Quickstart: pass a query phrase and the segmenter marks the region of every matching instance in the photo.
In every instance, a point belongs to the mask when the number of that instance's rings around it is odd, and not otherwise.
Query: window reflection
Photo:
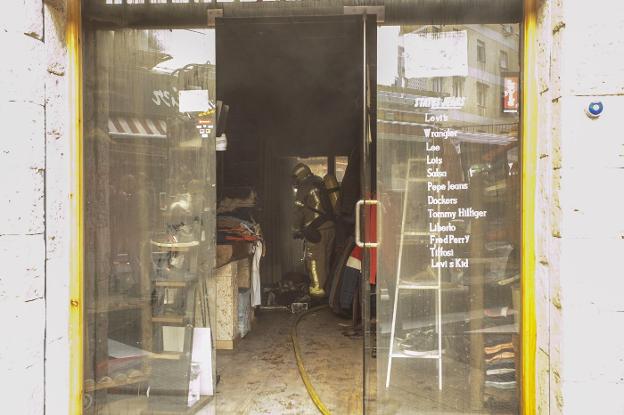
[[[214,383],[214,366],[209,357],[193,352],[193,342],[205,341],[206,330],[213,326],[209,310],[214,305],[214,290],[210,290],[214,253],[214,186],[214,79],[214,35],[211,31],[172,30],[95,30],[87,33],[85,41],[85,126],[84,137],[85,181],[85,277],[84,412],[93,414],[144,413],[154,408],[180,413],[197,404],[209,388],[200,388],[199,375]]]
[[[518,25],[473,25],[380,27],[378,41],[378,95],[377,190],[382,208],[382,243],[378,250],[376,357],[374,366],[377,413],[517,413],[519,390],[520,245],[518,95],[519,51]]]

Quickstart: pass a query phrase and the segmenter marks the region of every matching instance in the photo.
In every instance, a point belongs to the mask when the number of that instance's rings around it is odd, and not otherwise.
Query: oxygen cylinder
[[[339,197],[340,191],[340,186],[334,174],[328,174],[323,177],[323,181],[324,185],[328,192],[329,198],[332,205],[333,211],[334,209],[334,214],[338,214],[337,208],[337,202]]]

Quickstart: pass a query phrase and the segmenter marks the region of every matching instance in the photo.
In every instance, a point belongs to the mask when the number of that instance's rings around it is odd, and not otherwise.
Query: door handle
[[[364,248],[375,248],[379,246],[379,241],[371,242],[362,241],[361,238],[360,225],[361,227],[361,210],[362,206],[371,205],[379,205],[379,200],[366,199],[364,200],[360,200],[356,203],[355,210],[355,241],[357,246]],[[378,223],[378,221],[375,222]]]

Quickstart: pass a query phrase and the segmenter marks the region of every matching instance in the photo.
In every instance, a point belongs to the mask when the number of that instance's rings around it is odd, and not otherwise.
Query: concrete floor
[[[258,315],[252,331],[242,340],[234,351],[217,351],[217,371],[221,378],[217,387],[216,414],[319,414],[310,398],[299,375],[290,338],[290,330],[296,316],[284,311],[272,311]],[[299,337],[305,366],[309,373],[313,384],[322,400],[333,414],[361,414],[362,386],[362,337],[348,337],[342,334],[351,322],[336,317],[327,308],[306,316],[299,326]]]

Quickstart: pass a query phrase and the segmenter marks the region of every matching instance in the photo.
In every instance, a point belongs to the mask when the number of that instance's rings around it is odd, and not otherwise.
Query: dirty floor
[[[234,351],[217,351],[217,369],[220,376],[216,399],[216,414],[319,414],[310,398],[299,375],[290,339],[290,330],[296,316],[284,311],[271,311],[259,315],[252,331],[242,340]],[[333,414],[348,414],[361,413],[362,380],[362,337],[349,337],[342,334],[351,322],[336,317],[327,308],[307,315],[299,325],[299,339],[305,366],[321,399]]]

